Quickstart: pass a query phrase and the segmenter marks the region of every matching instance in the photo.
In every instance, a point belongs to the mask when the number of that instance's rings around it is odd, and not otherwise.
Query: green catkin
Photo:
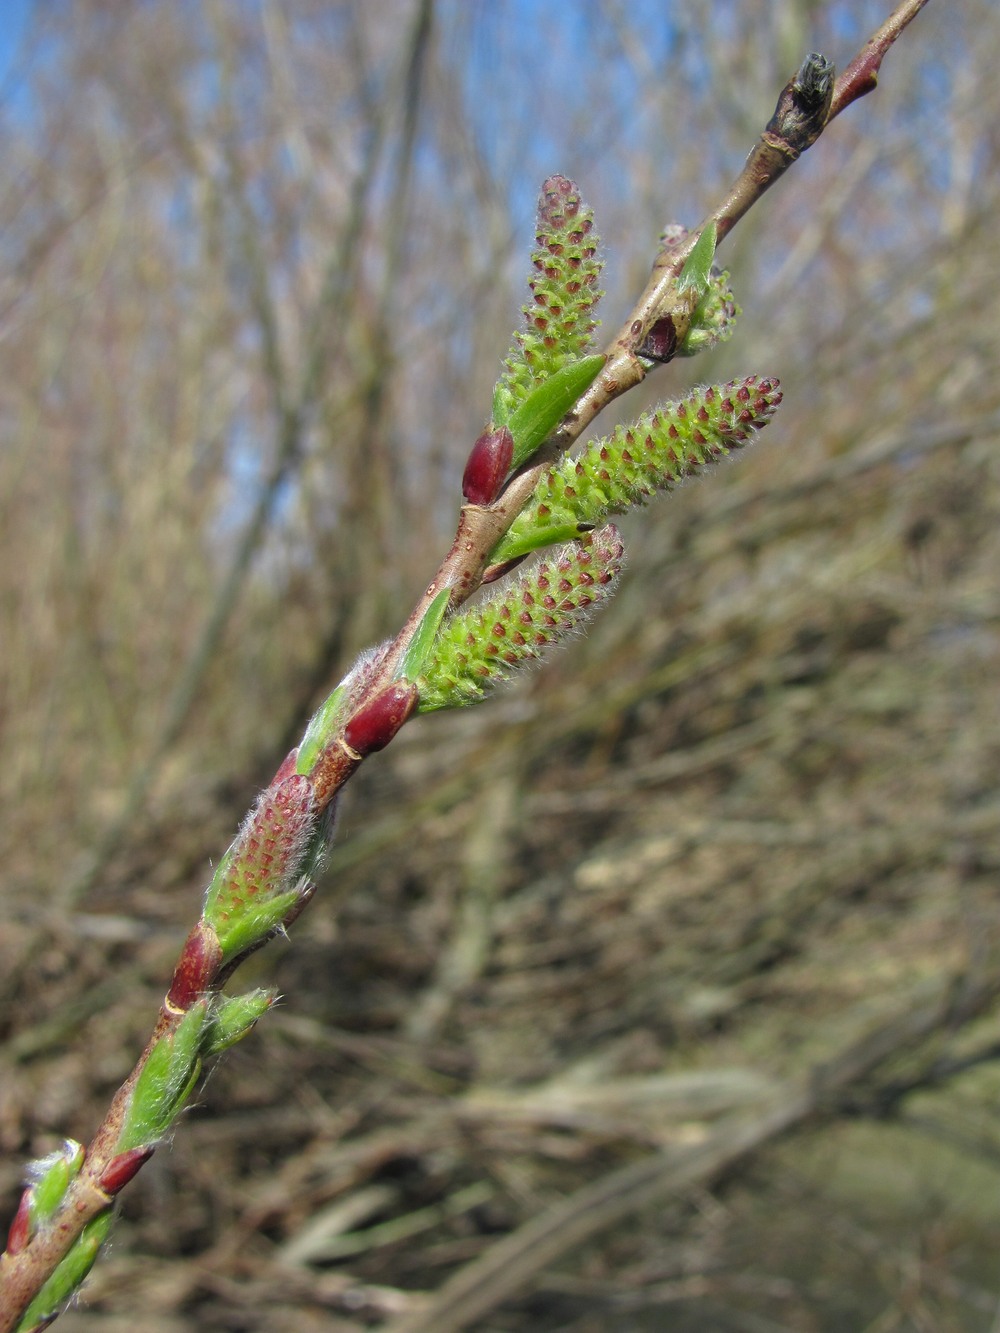
[[[751,376],[743,380],[694,390],[686,400],[666,405],[629,426],[619,427],[611,436],[591,443],[578,457],[568,457],[541,475],[532,497],[491,554],[491,564],[500,565],[562,538],[569,529],[601,524],[609,517],[645,503],[657,492],[672,490],[679,482],[742,447],[769,421],[782,397],[776,379]]]
[[[526,326],[517,332],[494,392],[493,423],[502,426],[535,389],[565,366],[586,354],[599,322],[594,313],[603,292],[597,287],[603,263],[598,254],[599,239],[594,231],[592,210],[584,204],[574,183],[559,175],[548,178],[543,184],[537,216],[536,249],[532,255],[532,273],[529,279],[531,298],[522,308]]]
[[[423,677],[418,682],[420,712],[475,704],[523,664],[538,660],[549,646],[574,633],[612,593],[623,562],[624,550],[617,528],[609,525],[579,541],[569,543],[551,558],[537,562],[528,573],[476,607],[459,612],[444,625]]]
[[[262,793],[215,874],[207,895],[204,919],[214,929],[227,960],[265,937],[283,918],[296,901],[302,869],[310,850],[317,821],[311,778],[291,772]]]
[[[676,352],[678,356],[692,357],[730,339],[741,310],[736,302],[729,283],[730,273],[713,269],[709,278],[707,290],[692,315],[690,326],[678,345]]]

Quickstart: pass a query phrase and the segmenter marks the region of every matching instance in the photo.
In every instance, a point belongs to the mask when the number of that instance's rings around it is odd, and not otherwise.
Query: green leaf
[[[602,353],[571,363],[555,373],[529,395],[512,415],[507,423],[514,440],[513,470],[519,467],[537,451],[564,416],[594,381],[607,360]]]
[[[395,678],[413,681],[418,678],[436,638],[443,619],[447,611],[450,598],[450,589],[444,587],[433,599],[424,615],[418,628],[409,645],[401,663],[395,674]]]
[[[682,292],[694,289],[700,297],[707,290],[717,243],[717,227],[714,221],[704,228],[687,259],[677,281],[678,290]]]
[[[491,554],[489,563],[495,566],[519,559],[535,551],[551,546],[576,540],[596,526],[595,522],[568,520],[561,516],[559,520],[549,524],[539,522],[534,526],[519,526],[515,532],[506,534]]]
[[[91,1269],[111,1227],[114,1212],[110,1209],[91,1219],[33,1300],[17,1325],[17,1333],[25,1333],[46,1325],[72,1297]]]
[[[70,1183],[79,1172],[84,1160],[84,1150],[82,1145],[72,1140],[67,1140],[63,1149],[33,1164],[32,1174],[40,1173],[31,1191],[31,1217],[35,1225],[42,1224],[53,1215],[63,1199]]]
[[[247,1035],[256,1023],[270,1008],[277,997],[277,991],[272,989],[260,989],[238,996],[220,998],[210,1016],[202,1046],[202,1057],[206,1058],[215,1055],[233,1045]]]
[[[200,1069],[199,1051],[208,1008],[207,1000],[200,1000],[190,1008],[173,1031],[165,1034],[152,1049],[134,1087],[127,1114],[116,1148],[119,1153],[135,1147],[144,1147],[155,1143],[170,1125],[192,1089]]]
[[[309,723],[300,745],[296,763],[296,771],[300,774],[308,774],[311,770],[321,752],[336,729],[347,693],[345,686],[342,684],[335,688],[313,716]]]

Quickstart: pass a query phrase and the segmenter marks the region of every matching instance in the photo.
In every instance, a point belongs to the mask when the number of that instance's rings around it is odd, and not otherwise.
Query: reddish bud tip
[[[148,1145],[131,1149],[117,1155],[108,1163],[97,1182],[99,1188],[107,1195],[114,1196],[134,1177],[142,1166],[154,1152],[154,1146]]]
[[[295,774],[296,765],[298,756],[298,747],[294,747],[288,754],[277,771],[271,783],[272,786],[286,778]]]
[[[387,746],[412,713],[417,703],[417,691],[414,685],[397,682],[389,686],[361,708],[349,721],[344,732],[344,740],[358,755],[365,756]]]
[[[672,249],[677,247],[682,241],[686,239],[689,233],[686,227],[678,223],[671,223],[666,226],[660,237],[661,244],[665,248]]]
[[[204,921],[199,921],[187,937],[166,998],[167,1004],[176,1011],[186,1012],[200,995],[208,989],[216,979],[224,955],[215,930]]]
[[[468,503],[482,506],[491,504],[498,496],[511,466],[514,449],[513,437],[508,427],[504,426],[496,430],[484,432],[476,441],[470,453],[463,476],[463,494]]]
[[[7,1243],[7,1253],[11,1256],[18,1254],[28,1245],[32,1237],[32,1230],[30,1212],[32,1192],[30,1188],[23,1190],[17,1211],[9,1229]]]

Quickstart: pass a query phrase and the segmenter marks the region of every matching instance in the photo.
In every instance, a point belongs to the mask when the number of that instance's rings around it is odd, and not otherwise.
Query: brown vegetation
[[[491,1252],[507,1260],[477,1329],[991,1330],[997,1316],[997,1069],[1000,600],[997,169],[996,29],[989,0],[930,7],[889,58],[878,93],[847,114],[734,234],[723,254],[746,314],[724,350],[649,378],[645,402],[700,381],[757,371],[781,376],[785,405],[754,453],[634,522],[622,591],[590,637],[477,713],[416,721],[351,786],[327,883],[287,945],[250,964],[287,999],[217,1069],[175,1139],[136,1179],[84,1305],[59,1327],[175,1329],[458,1328],[427,1294]],[[463,466],[517,311],[537,185],[554,168],[579,180],[608,244],[606,318],[613,323],[641,287],[664,221],[694,222],[738,165],[788,75],[811,45],[842,61],[884,14],[878,4],[686,4],[666,61],[663,6],[590,2],[543,15],[516,4],[439,6],[429,34],[412,3],[77,3],[42,6],[4,100],[0,273],[0,781],[3,1200],[13,1212],[24,1159],[91,1130],[143,1044],[209,869],[316,702],[362,647],[397,628],[451,535]],[[493,1248],[531,1224],[521,1251]],[[719,1158],[685,1180],[683,1162]]]

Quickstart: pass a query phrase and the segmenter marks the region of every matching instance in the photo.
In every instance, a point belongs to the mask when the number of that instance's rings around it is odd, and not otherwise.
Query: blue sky
[[[12,76],[16,78],[15,66],[19,56],[22,42],[28,22],[33,11],[35,0],[0,0],[0,99],[5,103],[16,97],[16,89],[10,82]]]
[[[2,14],[0,21],[0,77],[6,77],[12,62],[16,57],[23,34],[34,5],[34,0],[2,0],[0,7]]]

